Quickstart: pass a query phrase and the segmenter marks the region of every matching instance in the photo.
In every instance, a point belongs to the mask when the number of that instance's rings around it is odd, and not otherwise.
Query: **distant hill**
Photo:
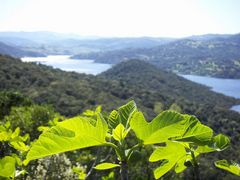
[[[45,56],[44,54],[30,51],[26,51],[16,47],[12,46],[10,46],[1,42],[0,43],[0,54],[10,55],[14,57],[26,57],[24,56],[33,57],[38,57]]]
[[[17,46],[25,50],[34,51],[47,54],[71,54],[91,52],[95,52],[111,50],[117,50],[127,48],[148,48],[168,43],[177,39],[173,38],[162,38],[144,37],[130,38],[132,37],[126,38],[120,38],[110,37],[112,38],[96,37],[83,36],[72,34],[65,34],[52,32],[40,31],[35,32],[0,32],[0,41],[1,41],[9,45]]]
[[[125,60],[134,59],[141,59],[149,62],[163,69],[177,73],[188,74],[205,75],[217,77],[232,78],[240,78],[240,34],[228,36],[229,35],[221,36],[212,36],[207,38],[202,36],[203,40],[193,40],[197,37],[183,39],[151,48],[133,49],[126,49],[115,51],[102,52],[90,53],[81,54],[73,56],[73,58],[86,59],[93,59],[97,61],[97,62],[114,64]]]

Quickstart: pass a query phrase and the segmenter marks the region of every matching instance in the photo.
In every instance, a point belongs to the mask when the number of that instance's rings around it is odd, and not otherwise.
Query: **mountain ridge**
[[[41,53],[30,51],[23,50],[17,47],[11,46],[4,43],[0,42],[0,54],[10,55],[14,57],[23,57],[27,56],[32,57],[44,57],[45,55]]]
[[[164,69],[172,72],[185,74],[206,75],[215,77],[232,78],[240,78],[240,35],[236,34],[225,38],[221,37],[214,38],[209,40],[195,40],[187,38],[175,41],[155,47],[146,49],[124,49],[116,51],[100,52],[80,54],[71,57],[77,59],[93,59],[97,62],[102,63],[107,63],[114,64],[120,62],[124,60],[135,59],[139,59],[144,60]]]

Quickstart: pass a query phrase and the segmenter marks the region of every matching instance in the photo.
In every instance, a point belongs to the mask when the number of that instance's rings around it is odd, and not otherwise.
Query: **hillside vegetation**
[[[191,74],[212,76],[216,77],[231,78],[240,78],[240,34],[230,36],[205,39],[196,37],[184,39],[172,42],[151,48],[137,49],[136,48],[114,51],[90,53],[81,54],[73,56],[73,58],[86,59],[95,59],[97,62],[114,64],[124,60],[137,59],[141,59],[151,63],[165,70],[171,71],[176,73],[185,74]]]
[[[34,57],[38,57],[45,56],[44,54],[36,52],[25,50],[21,50],[23,49],[13,46],[15,45],[11,46],[1,42],[0,40],[0,54],[10,55],[14,57],[23,57],[27,56]]]
[[[139,107],[145,114],[146,119],[150,120],[163,110],[170,109],[196,115],[203,123],[208,125],[217,133],[224,133],[231,137],[231,141],[232,147],[219,156],[219,154],[210,156],[210,159],[220,159],[224,158],[233,160],[240,156],[239,151],[235,151],[240,147],[240,141],[239,137],[240,129],[238,125],[240,120],[239,114],[233,111],[228,110],[233,104],[240,104],[239,100],[212,92],[206,87],[189,81],[172,73],[160,70],[154,66],[142,61],[134,60],[120,63],[109,70],[97,76],[74,73],[75,72],[66,72],[43,65],[39,65],[32,63],[24,63],[17,59],[7,56],[0,55],[0,90],[3,91],[13,92],[18,91],[32,100],[34,104],[49,104],[60,114],[68,117],[82,113],[85,109],[92,109],[99,105],[103,105],[103,111],[108,112],[132,99],[136,101]],[[209,172],[207,167],[209,167],[209,161],[203,157],[201,163],[203,168],[202,173],[202,178],[211,177],[222,179],[229,176],[214,169]],[[45,109],[50,109],[48,114],[53,115],[51,108],[46,106],[42,108],[38,107],[34,107],[35,111],[29,109],[29,113],[36,112],[45,112]],[[20,97],[20,102],[24,105],[31,105],[30,101],[22,101]],[[12,118],[16,117],[13,111]],[[21,111],[28,110],[23,108]],[[10,111],[6,111],[6,115]],[[35,130],[30,133],[35,133]],[[44,123],[48,120],[47,118]]]

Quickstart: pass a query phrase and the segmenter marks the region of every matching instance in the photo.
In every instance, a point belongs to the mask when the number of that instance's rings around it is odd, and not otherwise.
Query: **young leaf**
[[[119,164],[109,163],[103,163],[99,164],[95,167],[94,168],[98,170],[103,170],[115,168],[121,166]]]
[[[152,144],[164,142],[168,141],[169,137],[174,137],[180,135],[184,133],[184,116],[176,112],[172,111],[164,111],[155,118],[149,123],[146,121],[142,113],[140,112],[136,112],[133,116],[130,122],[130,126],[133,130],[138,138],[144,142],[144,144]]]
[[[110,113],[110,114],[108,118],[108,123],[111,129],[114,129],[116,126],[117,128],[117,126],[119,123],[119,115],[118,111],[114,110]]]
[[[230,139],[226,136],[222,134],[220,134],[218,135],[213,138],[213,142],[212,147],[218,151],[221,151],[225,149],[229,146],[230,142]]]
[[[108,119],[109,125],[109,126],[113,129],[120,123],[124,125],[125,128],[129,122],[130,119],[132,115],[137,109],[136,103],[133,101],[131,101],[126,104],[120,107],[117,111],[115,110],[113,110],[110,114]]]
[[[208,145],[202,146],[198,146],[198,149],[197,147],[196,152],[201,153],[207,153],[217,151],[221,151],[225,149],[229,146],[230,141],[228,137],[224,135],[220,134],[216,136],[212,138],[212,139],[209,143]]]
[[[5,156],[4,158],[0,159],[0,177],[13,178],[15,173],[15,158],[14,158],[10,156]]]
[[[13,146],[14,149],[25,152],[29,150],[29,146],[25,145],[26,144],[20,141],[13,141],[9,143]]]
[[[120,123],[114,130],[113,128],[113,133],[112,131],[113,137],[114,139],[120,142],[125,138],[128,132],[129,131],[125,130],[124,126]]]
[[[220,160],[215,162],[215,166],[221,169],[223,169],[232,173],[238,176],[240,176],[240,165],[234,162],[233,161],[231,165],[227,160]]]
[[[63,152],[84,148],[93,146],[104,145],[106,141],[105,142],[105,138],[107,134],[108,128],[106,123],[104,119],[98,113],[97,119],[96,126],[93,126],[88,120],[83,117],[77,117],[66,120],[58,123],[57,126],[52,127],[49,131],[44,132],[40,135],[39,139],[34,142],[27,155],[27,157],[24,162],[25,166],[29,161],[40,158]]]

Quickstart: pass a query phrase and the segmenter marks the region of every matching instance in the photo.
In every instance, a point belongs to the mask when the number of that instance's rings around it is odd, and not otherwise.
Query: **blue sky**
[[[182,37],[191,35],[195,35],[211,33],[218,33],[222,34],[227,33],[232,34],[240,32],[240,0],[0,0],[0,31],[51,31],[67,33],[74,33],[82,35],[113,36],[125,37],[129,36]]]

